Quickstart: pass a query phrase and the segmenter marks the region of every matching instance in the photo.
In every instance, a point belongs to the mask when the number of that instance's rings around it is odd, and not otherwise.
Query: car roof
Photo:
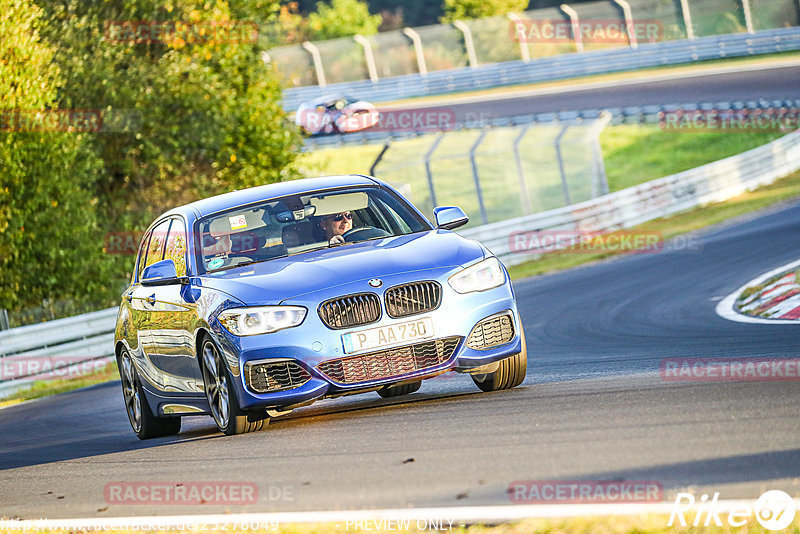
[[[173,209],[165,213],[162,217],[176,214],[197,216],[201,217],[241,205],[284,196],[341,187],[367,185],[383,185],[380,181],[364,175],[352,174],[300,179],[269,184],[230,192],[196,201]]]

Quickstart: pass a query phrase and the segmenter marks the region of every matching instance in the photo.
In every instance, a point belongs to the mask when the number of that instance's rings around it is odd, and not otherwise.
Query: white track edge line
[[[190,530],[197,525],[222,525],[229,526],[253,524],[328,523],[385,520],[429,521],[433,520],[448,521],[460,525],[469,522],[519,520],[533,518],[566,518],[604,516],[623,516],[647,514],[670,514],[675,506],[672,502],[652,503],[541,504],[535,505],[511,505],[390,509],[256,513],[128,517],[19,520],[0,520],[0,529],[18,530],[22,529],[97,528],[151,527],[161,529],[184,527]],[[720,500],[715,503],[715,512],[726,513],[745,508],[754,509],[757,500]],[[800,508],[800,499],[794,499],[795,504]]]
[[[748,287],[759,284],[772,276],[791,270],[800,265],[800,259],[790,263],[774,269],[751,280],[740,287],[720,301],[716,307],[716,312],[719,316],[732,321],[757,324],[788,324],[799,325],[800,321],[787,319],[770,319],[753,317],[741,314],[734,310],[734,304],[739,294]]]

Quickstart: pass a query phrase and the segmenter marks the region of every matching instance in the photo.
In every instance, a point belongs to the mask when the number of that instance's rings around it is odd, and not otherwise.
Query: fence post
[[[302,47],[310,53],[314,64],[317,81],[320,88],[323,88],[327,85],[321,57],[318,47],[309,41],[302,43]]]
[[[580,32],[579,19],[578,14],[576,11],[566,4],[561,4],[560,8],[570,19],[573,38],[577,52],[583,52],[584,48],[583,49],[582,37]]]
[[[524,22],[518,14],[514,13],[508,13],[507,17],[514,25],[514,31],[513,33],[519,44],[520,48],[520,57],[523,62],[530,62],[530,55],[526,39],[521,38],[519,35],[519,27],[520,23],[524,28]]]
[[[557,160],[562,183],[562,188],[566,206],[571,205],[566,174],[561,149],[561,142],[562,138],[568,129],[570,124],[564,124],[560,132],[557,136],[554,142]]]
[[[516,138],[513,144],[513,149],[517,170],[520,189],[520,198],[523,212],[526,216],[532,213],[532,207],[530,197],[525,178],[519,148],[521,142],[531,125],[530,123],[523,127],[521,133]]]
[[[0,309],[0,330],[9,330],[10,328],[8,313],[7,309]]]
[[[372,164],[369,171],[370,176],[375,176],[376,167],[379,164],[383,157],[390,147],[391,143],[391,138],[387,139],[382,149]]]
[[[639,46],[635,34],[635,29],[631,11],[630,4],[625,0],[614,0],[612,1],[622,8],[626,27],[626,32],[628,39],[630,48],[635,49]]]
[[[746,27],[748,33],[753,34],[754,30],[752,19],[751,9],[749,0],[741,0],[742,7],[744,15]]]
[[[370,80],[374,83],[378,81],[378,75],[371,43],[362,35],[357,34],[352,37],[357,43],[361,45],[364,50],[365,58]]]
[[[431,202],[433,207],[436,207],[436,198],[434,189],[434,185],[430,163],[430,158],[443,139],[445,134],[444,132],[440,132],[430,149],[425,153],[425,164],[426,172],[430,193]]]
[[[689,4],[688,5],[688,0],[680,0],[681,9],[684,22],[686,28],[687,38],[691,40],[695,40],[695,37]]]
[[[465,46],[467,53],[470,67],[475,68],[479,66],[475,49],[471,31],[469,27],[465,22],[459,20],[453,21],[453,26],[460,30],[463,34]]]
[[[410,38],[413,44],[415,51],[416,59],[418,66],[418,71],[421,76],[427,76],[427,69],[423,46],[420,35],[414,30],[411,28],[407,27],[402,30],[404,35]]]
[[[602,150],[600,145],[599,138],[595,138],[592,142],[593,177],[592,198],[595,198],[609,193],[609,190],[607,178],[604,167],[604,162],[602,154]]]
[[[591,136],[592,148],[592,163],[593,173],[592,198],[609,193],[609,188],[607,178],[604,167],[604,162],[599,137],[603,129],[610,123],[612,116],[609,111],[604,110],[600,113],[600,117],[593,122],[589,129],[589,136]]]
[[[479,205],[479,209],[483,223],[484,224],[488,224],[488,217],[486,211],[479,179],[479,174],[475,158],[475,154],[479,146],[488,132],[488,129],[484,129],[480,134],[470,150],[469,154],[476,191]]]

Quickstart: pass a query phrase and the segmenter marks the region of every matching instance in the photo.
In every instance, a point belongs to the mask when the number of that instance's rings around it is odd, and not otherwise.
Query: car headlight
[[[502,285],[505,281],[505,274],[502,266],[496,257],[490,257],[471,266],[466,268],[452,276],[448,280],[449,285],[458,293],[464,293],[488,290]]]
[[[269,333],[300,325],[306,316],[307,311],[304,307],[290,306],[266,306],[262,307],[236,308],[225,310],[219,316],[220,323],[231,333],[238,336],[244,336]]]

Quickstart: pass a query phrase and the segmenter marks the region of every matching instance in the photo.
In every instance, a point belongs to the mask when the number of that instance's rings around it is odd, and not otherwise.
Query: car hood
[[[483,258],[486,250],[478,243],[446,230],[432,231],[339,246],[271,260],[202,276],[200,285],[228,293],[248,305],[274,304],[309,293],[372,278],[407,272],[462,266]]]

